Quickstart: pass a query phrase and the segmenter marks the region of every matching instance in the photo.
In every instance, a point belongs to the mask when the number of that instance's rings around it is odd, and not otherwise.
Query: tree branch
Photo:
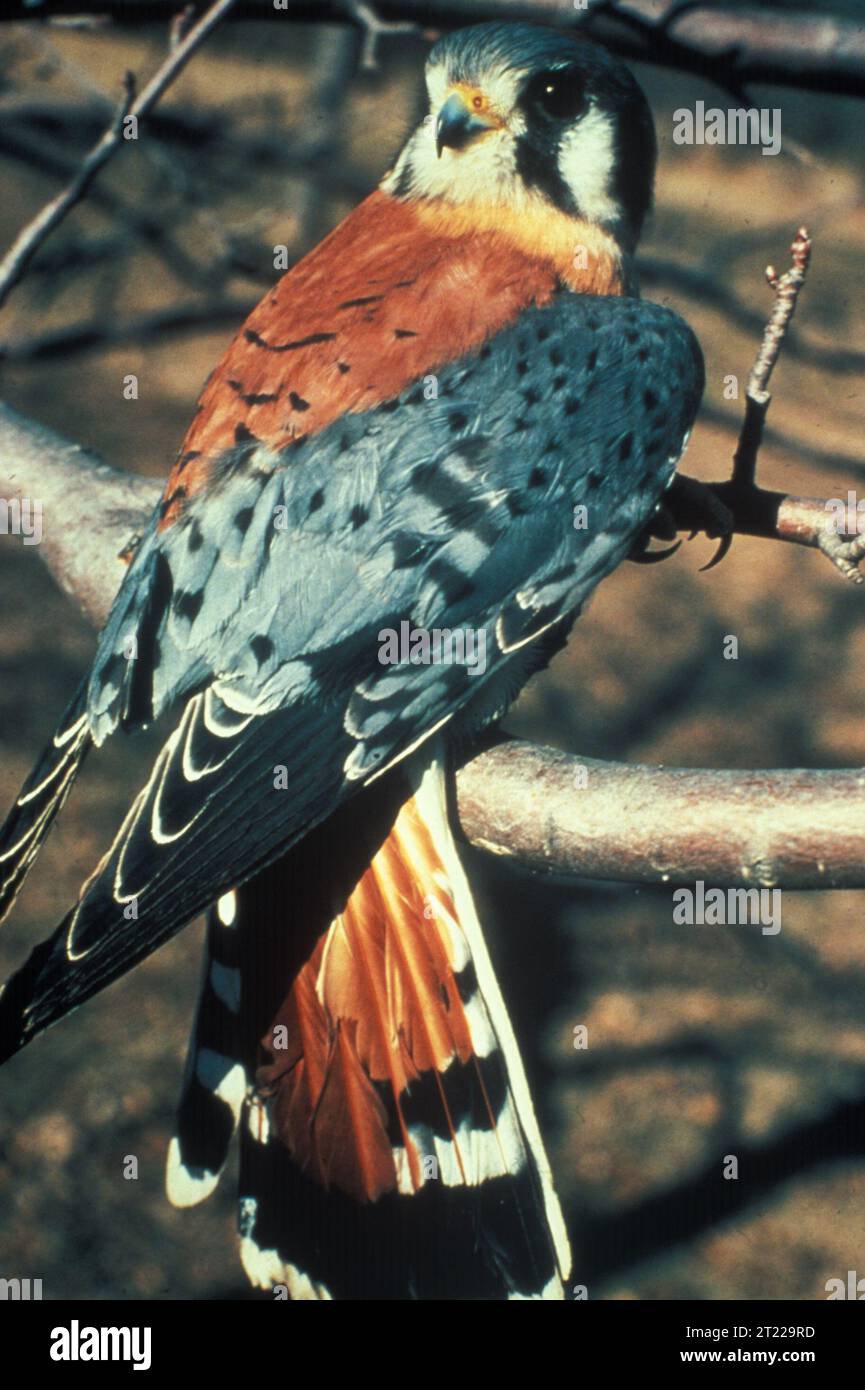
[[[812,245],[807,229],[799,228],[791,247],[793,266],[780,278],[773,267],[767,267],[766,278],[775,293],[775,302],[750,374],[747,389],[745,418],[734,460],[732,482],[742,487],[753,485],[765,418],[771,401],[768,384],[794,313],[799,293],[804,285],[810,260]]]
[[[711,80],[739,94],[747,84],[769,83],[860,97],[865,96],[865,30],[859,22],[819,10],[743,7],[703,0],[684,7],[679,0],[590,0],[586,10],[575,9],[572,0],[382,0],[373,7],[377,21],[411,22],[423,27],[450,28],[491,19],[527,19],[563,27],[582,28],[627,59],[651,62]],[[129,25],[174,15],[179,0],[36,0],[7,0],[0,19],[23,21],[92,13]],[[284,21],[353,22],[359,8],[355,0],[286,0],[286,9],[275,10],[274,0],[236,0],[234,18]]]
[[[860,586],[865,580],[858,566],[865,555],[865,539],[858,515],[820,499],[794,498],[760,488],[756,482],[757,461],[771,396],[767,386],[783,345],[807,274],[813,244],[806,228],[800,226],[791,245],[792,267],[780,277],[772,265],[766,268],[766,278],[776,297],[749,376],[746,398],[746,409],[729,479],[719,483],[704,484],[679,473],[649,533],[669,539],[679,530],[704,531],[708,536],[721,538],[721,544],[707,569],[720,562],[727,553],[737,532],[819,548],[845,577]],[[650,552],[634,557],[651,564],[673,552]],[[844,521],[839,523],[838,511],[843,509]]]
[[[237,0],[216,0],[198,24],[177,42],[177,29],[172,30],[172,45],[169,55],[138,97],[134,97],[135,85],[133,75],[126,73],[124,98],[108,127],[78,168],[72,179],[21,232],[0,264],[0,308],[4,304],[9,294],[40,247],[52,231],[81,199],[99,172],[122,145],[124,137],[124,126],[128,119],[143,119],[155,105],[211,31],[235,4]]]
[[[161,490],[159,481],[131,475],[111,468],[94,455],[0,403],[0,498],[18,497],[39,505],[42,531],[39,554],[61,588],[97,627],[101,626],[126,570],[118,554],[132,534],[144,526]]]
[[[457,780],[459,818],[464,833],[472,845],[534,870],[551,874],[655,884],[702,880],[715,886],[782,886],[785,890],[865,887],[865,770],[785,770],[727,771],[644,766],[602,762],[510,740],[479,754],[460,769]]]

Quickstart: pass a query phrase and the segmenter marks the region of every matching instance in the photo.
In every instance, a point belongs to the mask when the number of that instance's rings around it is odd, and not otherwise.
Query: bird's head
[[[425,70],[430,112],[412,134],[382,186],[394,196],[470,210],[486,220],[510,214],[542,223],[544,215],[561,225],[561,218],[602,230],[626,253],[634,248],[651,201],[656,155],[654,126],[646,98],[628,69],[607,51],[590,42],[535,25],[490,23],[449,34],[432,47]]]

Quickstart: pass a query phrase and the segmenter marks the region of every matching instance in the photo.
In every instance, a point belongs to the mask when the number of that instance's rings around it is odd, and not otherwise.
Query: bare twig
[[[813,244],[805,227],[799,229],[791,246],[793,265],[781,278],[772,266],[767,267],[766,277],[775,294],[774,305],[749,377],[746,400],[746,412],[734,461],[732,481],[742,487],[752,485],[755,477],[757,456],[762,438],[765,419],[771,399],[768,384],[796,306],[798,295],[804,284]]]
[[[203,268],[183,252],[172,236],[164,220],[149,214],[142,208],[133,208],[111,188],[98,185],[89,189],[89,201],[109,214],[130,236],[139,239],[161,259],[179,278],[202,288],[213,288],[209,268]],[[74,178],[77,166],[57,154],[56,142],[32,137],[32,132],[12,121],[0,121],[0,152],[33,169],[57,178]]]
[[[152,109],[211,31],[235,4],[237,0],[217,0],[196,26],[178,43],[138,97],[134,97],[134,77],[126,74],[124,99],[108,127],[81,164],[71,182],[23,229],[0,264],[0,307],[4,303],[34,255],[50,233],[80,200],[95,177],[122,144],[125,123],[130,119],[142,119]]]
[[[39,214],[22,230],[0,264],[0,305],[1,307],[33,257],[52,231],[79,201],[98,172],[118,146],[122,136],[124,122],[132,110],[134,94],[134,77],[128,72],[124,80],[124,95],[107,130],[82,163],[71,182],[43,208]]]
[[[195,16],[195,8],[193,4],[188,4],[172,18],[169,31],[169,43],[170,51],[175,52],[188,32]]]
[[[812,240],[806,228],[800,227],[790,248],[793,261],[792,267],[781,277],[772,265],[766,268],[766,280],[775,292],[775,304],[764,334],[763,340],[749,378],[748,394],[758,401],[769,405],[768,383],[794,313],[799,294],[804,284],[810,262]]]
[[[663,525],[723,539],[708,569],[725,557],[737,532],[794,542],[818,548],[846,578],[860,586],[865,580],[858,566],[865,555],[865,535],[859,533],[857,516],[847,514],[841,525],[836,510],[823,500],[787,497],[758,487],[755,480],[758,454],[771,398],[768,385],[807,274],[812,245],[807,229],[800,227],[791,246],[792,266],[782,277],[769,265],[765,275],[776,296],[749,378],[745,414],[729,480],[705,485],[683,476],[678,477],[663,510],[663,519],[655,534],[664,534]],[[649,562],[657,557],[651,554],[641,557]]]
[[[360,64],[361,68],[367,71],[375,71],[378,67],[378,44],[382,37],[418,32],[418,25],[411,21],[387,21],[380,18],[373,7],[364,0],[342,0],[347,15],[362,27],[363,35]]]

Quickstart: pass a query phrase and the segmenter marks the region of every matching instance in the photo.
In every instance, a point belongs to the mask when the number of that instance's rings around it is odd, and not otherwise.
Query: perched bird
[[[0,839],[0,910],[8,909],[90,746],[176,710],[176,725],[111,845],[61,926],[8,982],[0,998],[0,1056],[7,1057],[209,909],[204,979],[167,1174],[169,1198],[185,1207],[213,1191],[236,1127],[240,1129],[240,1253],[252,1282],[294,1298],[564,1298],[569,1270],[568,1240],[512,1028],[499,992],[450,824],[445,773],[455,745],[501,716],[527,678],[561,646],[586,597],[633,549],[671,481],[702,395],[702,355],[690,329],[670,311],[638,299],[631,259],[651,200],[656,151],[651,115],[639,86],[621,63],[593,44],[540,27],[494,23],[451,34],[433,46],[425,69],[430,109],[377,189],[283,278],[250,315],[207,382],[157,511],[139,543],[81,689],[12,811]]]

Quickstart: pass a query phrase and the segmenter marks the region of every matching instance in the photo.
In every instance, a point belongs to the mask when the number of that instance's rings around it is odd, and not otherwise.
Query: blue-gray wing
[[[165,531],[153,516],[102,635],[87,690],[87,722],[97,744],[116,728],[142,726],[179,703],[182,715],[105,860],[55,938],[26,967],[44,977],[26,1026],[36,1032],[159,944],[198,911],[277,856],[356,789],[450,720],[483,690],[501,680],[520,649],[573,614],[597,583],[625,557],[671,479],[694,419],[703,386],[702,355],[690,329],[670,311],[640,300],[567,296],[530,312],[476,353],[417,383],[386,405],[344,419],[277,454],[253,439],[227,450],[207,487]]]

